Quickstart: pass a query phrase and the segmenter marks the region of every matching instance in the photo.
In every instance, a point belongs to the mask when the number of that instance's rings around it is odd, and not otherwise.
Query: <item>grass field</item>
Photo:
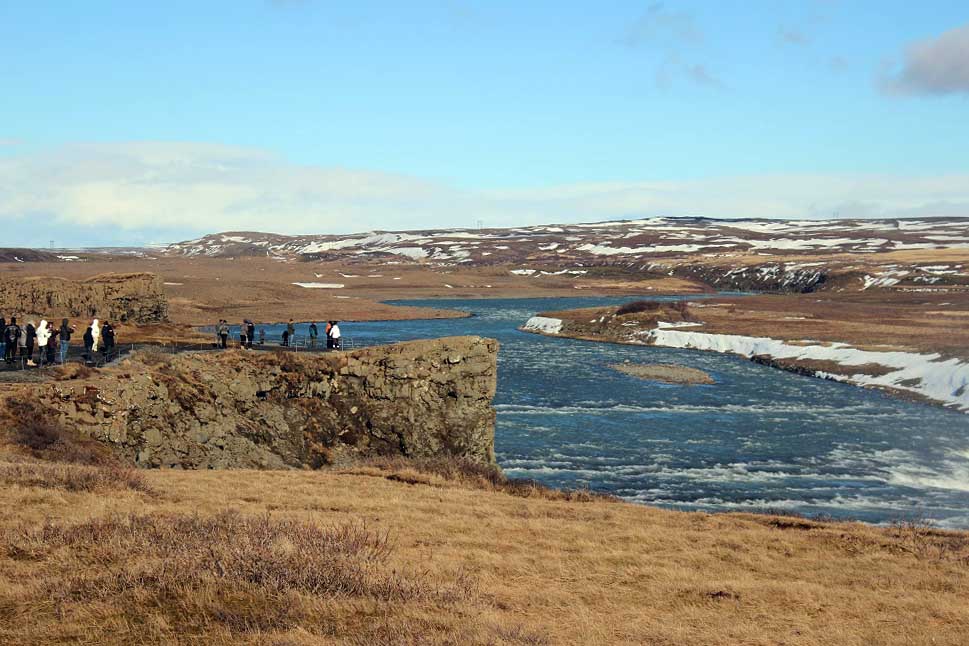
[[[19,450],[0,458],[0,641],[7,644],[663,644],[969,644],[969,535],[910,524],[889,528],[772,516],[716,515],[659,510],[581,494],[571,496],[505,481],[486,470],[389,460],[336,471],[129,471],[117,465],[43,463]]]

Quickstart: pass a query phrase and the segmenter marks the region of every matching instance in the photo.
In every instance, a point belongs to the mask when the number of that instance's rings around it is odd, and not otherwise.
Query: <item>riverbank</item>
[[[794,296],[763,295],[740,298],[717,298],[685,305],[647,302],[628,308],[600,308],[540,313],[523,326],[526,331],[585,340],[703,350],[734,354],[788,371],[880,389],[903,398],[932,403],[965,412],[969,410],[969,360],[964,322],[969,315],[969,306],[960,295],[920,295],[906,299],[897,296],[889,305],[883,299],[841,294],[814,294]]]
[[[435,266],[397,260],[371,261],[314,262],[268,257],[202,258],[145,254],[134,256],[116,255],[86,255],[73,262],[23,262],[0,263],[4,277],[14,282],[31,277],[62,277],[77,281],[107,273],[151,272],[160,276],[168,308],[168,320],[172,325],[196,327],[210,325],[223,318],[236,325],[246,318],[260,324],[289,321],[349,321],[410,320],[467,316],[460,311],[386,303],[410,299],[563,297],[581,295],[707,293],[713,290],[696,281],[666,276],[645,276],[618,269],[597,268],[571,273],[554,270],[545,272],[517,273],[515,266],[457,267]]]

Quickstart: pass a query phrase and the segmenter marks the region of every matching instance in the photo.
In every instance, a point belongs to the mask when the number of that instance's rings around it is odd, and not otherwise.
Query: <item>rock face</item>
[[[0,311],[7,315],[35,316],[53,319],[63,317],[88,319],[96,316],[105,320],[150,323],[167,321],[167,304],[161,279],[157,275],[149,273],[104,274],[81,281],[75,281],[54,277],[21,277],[0,279]]]
[[[496,386],[497,341],[475,337],[456,337],[367,348],[347,353],[301,354],[233,350],[172,356],[141,353],[88,381],[63,381],[34,386],[33,394],[55,410],[66,427],[108,443],[120,454],[142,467],[210,468],[250,468],[317,467],[365,455],[458,456],[487,464],[494,461],[493,445],[495,413],[491,405]]]

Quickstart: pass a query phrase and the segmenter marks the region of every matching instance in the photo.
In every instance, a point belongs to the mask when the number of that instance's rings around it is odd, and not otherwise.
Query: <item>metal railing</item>
[[[135,343],[116,345],[108,353],[101,349],[96,352],[88,353],[82,348],[71,346],[64,361],[60,361],[60,350],[58,346],[54,362],[36,361],[40,356],[40,347],[36,348],[31,356],[35,361],[35,365],[28,364],[29,359],[18,346],[17,355],[10,365],[0,360],[0,373],[27,371],[37,371],[42,374],[53,368],[59,367],[67,363],[80,363],[90,367],[102,367],[128,355],[137,350],[150,349],[168,354],[176,354],[188,352],[213,352],[222,350],[220,340],[214,340],[209,343],[200,342],[184,343]],[[281,337],[275,336],[252,344],[251,349],[261,351],[275,351],[323,354],[333,352],[345,352],[368,346],[348,335],[340,338],[340,348],[327,347],[326,340],[317,338],[315,343],[306,335],[296,335],[287,345],[283,345]],[[240,348],[239,340],[229,342],[226,349]]]

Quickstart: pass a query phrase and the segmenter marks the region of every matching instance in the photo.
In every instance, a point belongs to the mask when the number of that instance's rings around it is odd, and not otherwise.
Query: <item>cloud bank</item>
[[[919,94],[936,95],[960,93],[969,93],[969,24],[945,32],[936,38],[927,39],[915,42],[907,48],[901,68],[894,74],[885,80],[884,85],[887,91],[904,94]]]
[[[772,217],[795,218],[828,217],[969,216],[969,174],[931,177],[798,175],[724,177],[702,180],[571,184],[519,190],[473,190],[411,176],[367,170],[299,165],[264,150],[195,143],[132,143],[75,145],[22,155],[0,157],[0,218],[21,232],[31,231],[35,221],[50,221],[59,232],[103,230],[135,243],[158,239],[177,240],[203,233],[232,230],[257,230],[284,233],[343,233],[375,229],[410,229],[440,227],[473,227],[479,219],[489,226],[588,221],[656,215],[702,215],[714,217]],[[41,229],[36,244],[44,244],[51,235]]]

